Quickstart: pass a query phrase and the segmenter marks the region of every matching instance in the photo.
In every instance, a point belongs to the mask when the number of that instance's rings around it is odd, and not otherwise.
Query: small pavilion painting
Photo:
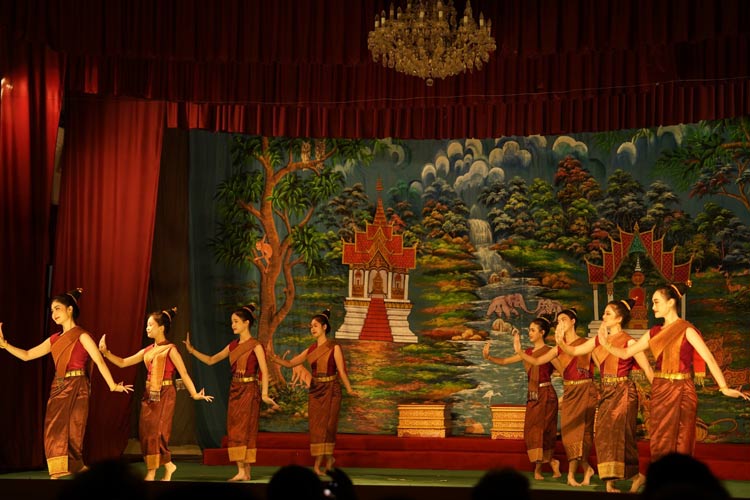
[[[641,286],[645,278],[640,267],[640,254],[647,256],[657,271],[667,283],[689,283],[692,257],[687,262],[675,264],[675,247],[670,251],[663,251],[664,238],[655,239],[654,228],[641,233],[637,223],[632,232],[625,231],[618,226],[619,240],[610,237],[611,250],[602,250],[602,265],[594,264],[586,260],[588,279],[593,289],[593,303],[594,321],[589,324],[589,335],[595,335],[601,322],[599,315],[599,285],[606,285],[607,302],[614,300],[614,281],[625,258],[630,254],[637,254],[637,262],[631,280],[634,286],[629,292],[629,297],[636,301],[631,312],[631,328],[627,331],[637,337],[646,332],[648,327],[646,292]],[[686,318],[686,301],[682,300],[681,318]]]
[[[365,230],[355,232],[353,243],[343,242],[342,263],[349,266],[348,285],[348,295],[344,302],[345,312],[344,322],[335,334],[336,338],[409,343],[418,343],[417,336],[411,331],[408,320],[413,305],[409,298],[409,270],[416,268],[416,246],[404,247],[402,235],[396,233],[393,225],[387,222],[380,193],[383,188],[379,178],[377,184],[378,197],[376,211],[373,223],[367,223]]]

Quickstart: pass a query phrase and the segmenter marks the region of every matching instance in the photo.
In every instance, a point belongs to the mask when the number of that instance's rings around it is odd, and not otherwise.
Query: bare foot
[[[630,489],[630,493],[637,493],[640,488],[645,482],[646,478],[643,474],[639,473],[635,476],[634,476],[632,484]]]
[[[326,476],[326,473],[320,470],[319,466],[315,464],[314,468],[314,472],[319,476]]]
[[[567,484],[571,486],[577,487],[581,487],[583,483],[580,483],[575,480],[575,476],[572,474],[568,474]]]
[[[230,482],[241,481],[247,481],[251,479],[243,472],[242,473],[238,472],[235,476],[227,480]]]
[[[165,473],[162,479],[162,481],[171,481],[172,474],[176,471],[177,467],[176,466],[173,462],[169,462],[165,464],[164,465],[165,469]]]
[[[590,466],[587,466],[586,470],[584,474],[584,478],[581,484],[584,485],[590,485],[590,480],[593,476],[595,473],[594,469]]]
[[[326,461],[325,472],[332,470],[335,459],[333,456],[329,456]]]
[[[550,462],[551,467],[553,472],[553,478],[557,478],[561,477],[560,466],[560,461],[556,459],[552,459]]]
[[[154,469],[150,470],[147,470],[147,473],[145,477],[144,476],[144,481],[153,481],[155,480],[155,476],[156,470]]]
[[[542,474],[541,475],[542,465],[541,463],[536,463],[534,469],[534,479],[537,480],[543,480],[544,478]]]
[[[610,480],[606,481],[606,491],[608,492],[615,493],[619,493],[622,491],[615,487],[615,481],[613,480]]]

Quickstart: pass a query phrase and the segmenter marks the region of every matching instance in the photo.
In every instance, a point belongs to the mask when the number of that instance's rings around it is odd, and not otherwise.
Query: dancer
[[[308,362],[313,376],[309,390],[308,401],[310,444],[311,455],[315,458],[314,471],[321,476],[333,468],[334,459],[333,455],[342,395],[341,382],[351,396],[358,396],[349,383],[341,346],[326,337],[331,328],[329,323],[330,311],[326,311],[313,317],[310,324],[310,332],[315,342],[307,350],[288,360],[272,355],[271,361],[289,368]],[[321,464],[325,458],[325,469],[321,470]]]
[[[637,446],[636,425],[638,406],[638,396],[635,384],[629,376],[636,362],[650,383],[653,378],[653,372],[644,353],[639,353],[629,360],[621,360],[609,354],[601,344],[599,336],[591,337],[583,343],[574,347],[567,344],[562,332],[555,336],[558,346],[571,357],[592,353],[600,372],[602,385],[599,403],[599,417],[595,422],[594,439],[598,465],[598,474],[605,483],[607,492],[620,492],[615,486],[615,480],[628,479],[632,480],[630,492],[635,494],[645,482],[645,476],[639,472],[639,458]],[[634,299],[610,301],[605,308],[600,329],[609,343],[618,346],[633,345],[636,341],[621,328],[629,322],[631,309],[635,303]]]
[[[561,362],[564,388],[561,410],[561,431],[563,444],[569,463],[567,483],[572,486],[589,485],[595,470],[587,463],[593,441],[593,428],[598,394],[593,382],[593,364],[590,354],[571,356],[560,349],[554,349],[539,357],[532,357],[521,351],[520,340],[516,335],[514,339],[514,350],[524,361],[536,366],[550,362],[557,357]],[[555,327],[556,335],[563,335],[567,343],[574,346],[586,342],[583,338],[578,337],[575,328],[577,317],[575,309],[569,308],[558,312]],[[582,482],[575,480],[575,474],[580,464],[584,474]]]
[[[110,391],[126,393],[132,391],[132,386],[114,382],[110,372],[90,334],[75,323],[80,313],[78,301],[84,289],[79,288],[53,297],[51,303],[51,319],[63,329],[32,349],[26,350],[10,345],[4,337],[0,322],[0,347],[19,359],[28,361],[51,353],[55,364],[55,377],[52,382],[45,418],[44,445],[50,479],[57,479],[85,469],[82,451],[89,406],[89,378],[90,358],[96,364]]]
[[[559,460],[552,457],[555,448],[557,429],[558,400],[556,392],[551,382],[551,374],[555,369],[562,374],[562,367],[558,359],[554,359],[549,363],[537,366],[524,363],[528,378],[527,400],[524,423],[524,438],[529,459],[534,466],[534,479],[543,480],[542,469],[543,464],[550,464],[554,478],[561,477]],[[524,351],[528,356],[539,357],[553,349],[544,342],[550,331],[551,320],[544,315],[532,320],[529,326],[529,339],[534,345]],[[490,344],[488,341],[483,348],[483,357],[493,363],[500,365],[505,365],[522,361],[521,356],[517,354],[504,358],[493,357],[489,354]],[[519,335],[518,329],[513,328],[512,335]]]
[[[651,393],[649,427],[651,458],[652,462],[672,452],[692,455],[694,451],[697,413],[697,396],[693,380],[692,367],[698,376],[705,374],[704,362],[709,369],[722,394],[729,397],[750,400],[749,396],[737,390],[728,388],[724,376],[698,330],[690,323],[680,318],[677,311],[685,291],[672,284],[657,289],[652,296],[652,307],[655,317],[664,319],[664,324],[655,326],[632,345],[621,347],[609,342],[606,332],[600,329],[598,335],[600,344],[609,352],[620,359],[627,359],[650,348],[656,361]]]
[[[147,377],[145,390],[142,399],[139,424],[139,434],[142,452],[147,471],[145,480],[154,481],[157,469],[162,465],[166,468],[162,481],[170,481],[177,467],[171,460],[171,453],[168,446],[172,425],[176,395],[173,378],[173,374],[176,369],[192,399],[211,402],[213,397],[205,394],[203,389],[198,393],[174,344],[170,343],[166,337],[177,310],[176,306],[170,310],[152,312],[148,317],[146,325],[147,336],[155,342],[126,358],[119,357],[108,351],[104,334],[100,340],[99,349],[107,360],[121,368],[131,366],[143,361],[147,369]]]
[[[199,351],[191,344],[189,332],[184,343],[189,353],[209,366],[228,358],[230,363],[233,377],[230,387],[227,416],[228,453],[230,461],[236,462],[238,471],[229,481],[249,481],[251,477],[251,464],[256,463],[257,443],[257,436],[259,428],[260,399],[278,409],[276,402],[268,396],[268,371],[264,349],[259,342],[251,337],[250,329],[255,321],[253,304],[234,310],[231,316],[232,331],[239,338],[229,343],[222,351],[210,356]],[[258,380],[261,385],[259,389]]]

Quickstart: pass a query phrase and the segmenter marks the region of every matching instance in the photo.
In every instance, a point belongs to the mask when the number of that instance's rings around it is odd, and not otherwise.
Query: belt
[[[329,382],[337,379],[339,375],[332,375],[330,376],[314,376],[314,380],[317,382]]]
[[[691,373],[664,373],[657,370],[654,374],[654,378],[659,378],[668,380],[672,381],[679,380],[686,380],[691,378]]]
[[[64,376],[64,378],[76,377],[85,375],[85,370],[81,369],[77,370],[67,371]]]
[[[247,383],[256,381],[256,377],[254,376],[246,376],[248,377],[242,376],[233,376],[232,380],[239,383]]]
[[[609,384],[613,385],[628,381],[630,377],[626,376],[622,376],[618,377],[616,376],[605,376],[607,375],[603,376],[601,380],[603,384]]]
[[[538,387],[541,388],[550,386],[553,384],[550,382],[541,382]]]
[[[562,385],[567,386],[578,385],[590,382],[593,380],[591,379],[583,379],[579,380],[564,380]]]
[[[174,381],[171,379],[167,380],[163,380],[161,384],[162,386],[166,386],[173,385]],[[146,387],[148,387],[150,386],[150,382],[148,379],[146,382]]]

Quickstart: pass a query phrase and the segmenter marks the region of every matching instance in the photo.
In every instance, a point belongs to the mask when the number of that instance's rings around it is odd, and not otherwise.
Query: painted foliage
[[[596,323],[608,296],[641,298],[642,322],[630,330],[635,335],[654,322],[649,306],[651,292],[666,280],[692,281],[684,314],[702,331],[732,387],[750,387],[750,320],[744,312],[750,305],[750,120],[737,120],[574,136],[414,141],[343,141],[215,136],[216,141],[231,142],[232,161],[210,207],[217,223],[210,236],[211,258],[239,271],[234,276],[206,281],[220,310],[251,301],[261,304],[259,337],[268,350],[294,355],[309,346],[309,317],[323,309],[331,308],[333,329],[344,350],[352,382],[362,396],[345,399],[340,424],[341,432],[393,434],[397,425],[396,405],[409,402],[449,402],[454,434],[490,435],[490,404],[524,404],[526,379],[522,364],[500,366],[484,362],[481,349],[489,340],[494,357],[512,354],[511,327],[525,328],[535,316],[573,306],[579,311],[579,335],[586,336]],[[700,438],[709,441],[750,442],[750,408],[742,402],[721,397],[710,377],[699,391]],[[306,431],[306,370],[276,369],[273,374],[279,411],[266,410],[261,426],[266,431]],[[591,268],[605,267],[612,253],[617,253],[616,270],[610,267],[605,279],[592,279]],[[643,404],[640,417],[643,430],[648,418],[648,386],[640,383]],[[666,275],[663,254],[687,273]]]

